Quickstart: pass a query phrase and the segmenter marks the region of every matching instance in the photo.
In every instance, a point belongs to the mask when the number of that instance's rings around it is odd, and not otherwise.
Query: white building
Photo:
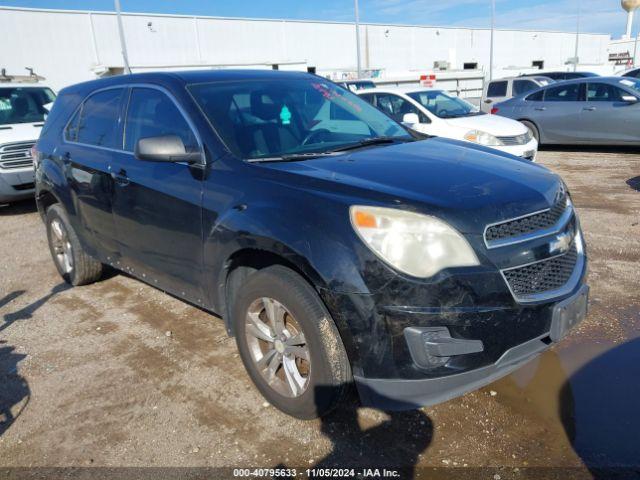
[[[251,19],[125,13],[122,17],[129,59],[133,71],[164,69],[243,67],[309,69],[323,75],[352,75],[356,68],[356,43],[354,23]],[[0,7],[0,31],[4,40],[0,43],[0,68],[5,68],[8,74],[25,74],[25,67],[31,67],[55,88],[109,74],[121,73],[124,67],[119,40],[116,14],[111,12],[66,11]],[[434,69],[435,63],[453,70],[476,70],[486,76],[489,63],[490,31],[485,29],[369,24],[361,24],[360,30],[363,68],[370,74],[386,77],[424,73]],[[571,32],[497,30],[495,34],[494,76],[517,74],[541,66],[545,69],[568,69],[567,63],[574,55],[576,36]],[[606,34],[580,34],[578,55],[581,69],[607,64],[610,36]]]

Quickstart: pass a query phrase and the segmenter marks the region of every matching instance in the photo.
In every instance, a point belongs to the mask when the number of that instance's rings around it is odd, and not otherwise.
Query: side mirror
[[[620,98],[623,102],[632,103],[636,103],[638,102],[638,98],[632,95],[624,95]]]
[[[201,152],[187,152],[181,138],[175,135],[162,136],[143,138],[139,139],[135,147],[134,154],[137,159],[146,161],[165,162],[175,162],[198,163],[202,162],[202,156]]]
[[[419,124],[420,122],[419,117],[417,114],[413,113],[408,113],[404,114],[402,123],[403,123],[409,126]]]

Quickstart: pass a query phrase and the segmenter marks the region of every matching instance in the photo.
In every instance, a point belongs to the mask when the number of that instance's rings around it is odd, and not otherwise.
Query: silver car
[[[585,144],[608,145],[640,145],[640,79],[628,77],[594,77],[594,78],[571,80],[550,85],[498,104],[493,108],[492,113],[521,121],[529,128],[540,144]]]

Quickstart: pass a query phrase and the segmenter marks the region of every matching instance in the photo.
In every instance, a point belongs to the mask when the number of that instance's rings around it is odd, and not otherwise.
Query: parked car
[[[609,145],[640,145],[640,130],[637,126],[640,122],[640,80],[629,77],[595,77],[590,79],[573,80],[539,89],[527,95],[512,99],[495,106],[491,112],[510,118],[519,120],[530,128],[540,144],[586,144]]]
[[[442,90],[423,88],[403,90],[388,88],[378,88],[374,90],[359,90],[358,95],[397,121],[412,129],[424,134],[471,142],[487,146],[534,161],[537,150],[537,143],[528,128],[519,122],[505,119],[483,113],[469,103]]]
[[[538,76],[532,77],[510,77],[494,80],[485,84],[481,100],[480,107],[483,112],[489,113],[493,104],[501,102],[510,98],[518,96],[543,86],[548,85],[555,81],[547,77]]]
[[[376,88],[376,84],[370,80],[352,80],[354,81],[336,82],[341,86],[346,89],[353,92],[357,92],[358,90]]]
[[[6,203],[34,197],[34,172],[31,148],[35,145],[49,107],[55,99],[55,95],[49,87],[36,83],[0,83],[0,203]]]
[[[626,77],[640,78],[640,68],[635,68],[621,73],[620,75]]]
[[[554,72],[542,72],[534,74],[526,74],[522,77],[536,77],[543,76],[551,79],[557,82],[560,81],[576,79],[583,78],[598,77],[599,75],[595,73],[591,72],[577,71],[558,71]]]
[[[354,381],[364,404],[399,410],[444,401],[492,381],[519,367],[560,339],[585,316],[587,296],[585,248],[579,222],[563,181],[548,169],[485,147],[438,138],[417,141],[405,128],[353,94],[318,76],[295,72],[224,70],[121,75],[62,89],[36,147],[37,204],[45,224],[53,261],[63,279],[75,286],[98,281],[106,264],[223,317],[228,332],[234,336],[248,374],[266,399],[281,410],[299,418],[315,418],[340,403]]]

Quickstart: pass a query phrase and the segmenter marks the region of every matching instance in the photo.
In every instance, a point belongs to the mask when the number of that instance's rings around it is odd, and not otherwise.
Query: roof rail
[[[5,68],[0,69],[0,83],[6,83],[10,82],[15,83],[36,83],[40,81],[44,81],[46,77],[43,77],[34,73],[34,69],[30,67],[24,67],[29,73],[29,75],[8,75]]]

